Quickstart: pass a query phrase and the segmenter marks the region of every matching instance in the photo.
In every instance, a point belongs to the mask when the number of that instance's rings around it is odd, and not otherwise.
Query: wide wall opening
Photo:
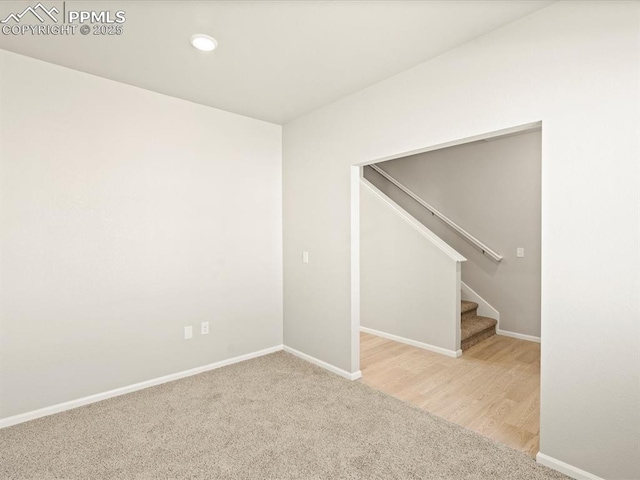
[[[364,383],[535,457],[539,444],[541,280],[541,125],[537,123],[375,162],[357,167],[357,274],[355,280],[354,338]]]

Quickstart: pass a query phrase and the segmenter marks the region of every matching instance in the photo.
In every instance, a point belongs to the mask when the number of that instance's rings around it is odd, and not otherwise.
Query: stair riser
[[[477,308],[475,308],[473,309],[468,311],[461,314],[461,320],[466,320],[474,317],[477,316]]]
[[[493,327],[483,330],[465,340],[462,341],[461,348],[463,351],[496,334],[496,329],[494,325]]]

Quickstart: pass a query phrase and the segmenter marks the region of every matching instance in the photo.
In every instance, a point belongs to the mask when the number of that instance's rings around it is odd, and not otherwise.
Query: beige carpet
[[[478,303],[463,300],[461,303],[461,350],[466,350],[496,334],[497,320],[492,318],[477,315]]]
[[[350,382],[287,354],[281,352],[267,356],[37,420],[0,430],[0,478],[5,479],[325,479],[560,479],[566,477],[539,465],[524,455],[356,382]]]

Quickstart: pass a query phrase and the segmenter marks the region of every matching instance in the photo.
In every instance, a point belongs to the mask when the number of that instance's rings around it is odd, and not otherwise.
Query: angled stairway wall
[[[367,181],[363,179],[361,186],[361,327],[367,331],[452,356],[459,356],[460,334],[460,285],[461,265],[466,259],[440,239]]]

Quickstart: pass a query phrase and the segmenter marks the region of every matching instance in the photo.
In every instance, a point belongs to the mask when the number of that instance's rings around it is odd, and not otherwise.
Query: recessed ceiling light
[[[195,34],[191,36],[190,43],[197,49],[204,51],[211,51],[218,47],[218,42],[212,37],[208,35],[204,34]]]

